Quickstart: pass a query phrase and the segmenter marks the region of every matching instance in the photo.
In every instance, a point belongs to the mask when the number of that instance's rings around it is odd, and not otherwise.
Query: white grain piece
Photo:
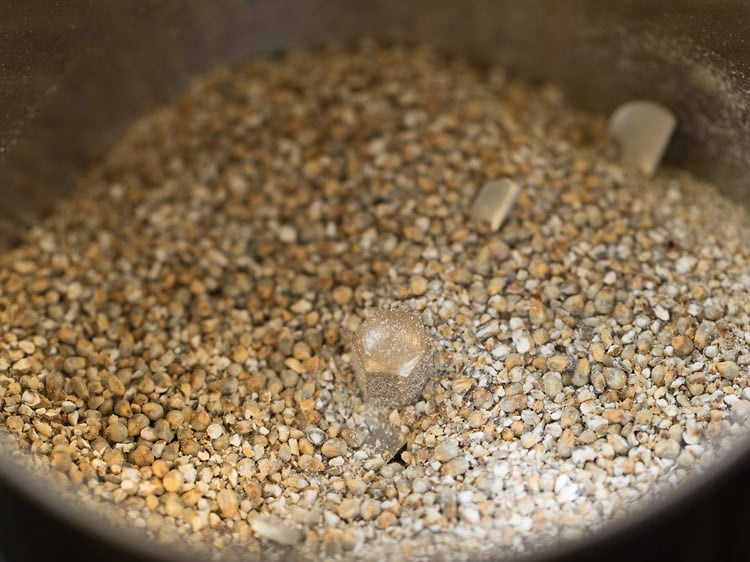
[[[249,518],[250,525],[255,534],[260,537],[280,544],[289,545],[297,544],[301,539],[301,533],[296,529],[277,517],[269,515],[259,515]]]
[[[222,435],[224,431],[222,426],[218,424],[212,424],[207,427],[206,432],[209,437],[213,440],[217,439]]]

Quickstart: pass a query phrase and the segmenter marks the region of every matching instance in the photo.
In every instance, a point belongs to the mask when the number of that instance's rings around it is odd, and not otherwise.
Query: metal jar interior
[[[708,2],[701,0],[544,1],[478,0],[347,1],[343,0],[257,0],[98,2],[69,1],[59,3],[10,1],[0,8],[0,250],[18,243],[26,229],[64,197],[78,173],[103,153],[131,120],[179,92],[191,78],[219,63],[238,61],[250,55],[356,41],[365,37],[380,42],[429,43],[442,52],[464,54],[479,63],[500,63],[522,78],[554,82],[581,108],[610,113],[619,103],[636,98],[649,98],[664,104],[676,113],[679,128],[666,156],[668,164],[684,167],[716,181],[726,194],[744,204],[750,194],[750,49],[746,41],[750,23],[750,4],[742,0]],[[103,526],[92,513],[61,504],[14,464],[0,456],[0,477],[36,498],[49,509],[70,517],[91,531],[122,542],[125,536]],[[669,502],[651,507],[638,518],[656,517],[749,458],[750,444],[748,439],[704,474],[683,486]],[[636,523],[633,517],[609,525],[605,530],[568,548],[574,549],[628,530]],[[139,542],[138,549],[156,555],[158,546]]]

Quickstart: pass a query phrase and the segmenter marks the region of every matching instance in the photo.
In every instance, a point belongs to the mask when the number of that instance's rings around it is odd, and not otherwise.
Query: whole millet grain
[[[460,60],[444,60],[422,48],[363,49],[296,54],[215,70],[173,103],[140,120],[56,213],[32,231],[24,245],[0,257],[0,421],[36,461],[64,473],[82,498],[95,500],[161,539],[243,550],[299,548],[310,556],[431,559],[441,556],[467,559],[502,548],[510,555],[600,526],[651,493],[675,486],[702,464],[722,437],[738,432],[750,408],[748,334],[747,217],[710,186],[678,171],[661,171],[653,181],[617,164],[600,118],[573,112],[553,88],[536,89],[506,78],[501,70],[481,72]],[[362,450],[366,426],[346,341],[373,308],[396,307],[418,313],[438,348],[440,368],[417,403],[392,411],[389,421],[409,431],[408,445],[397,463]],[[499,233],[468,218],[473,199],[486,182],[506,177],[522,186],[514,207]]]

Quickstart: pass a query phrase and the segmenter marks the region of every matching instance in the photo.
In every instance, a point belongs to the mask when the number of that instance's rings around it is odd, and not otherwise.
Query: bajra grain
[[[140,121],[49,219],[33,228],[24,244],[0,257],[0,342],[0,420],[21,446],[77,484],[75,495],[179,545],[247,551],[300,547],[304,558],[379,559],[396,551],[413,560],[464,559],[525,552],[537,544],[591,531],[717,457],[716,450],[750,413],[747,292],[750,255],[746,212],[722,198],[716,188],[674,170],[660,170],[653,179],[614,161],[604,119],[570,110],[555,89],[526,86],[497,69],[481,71],[461,60],[446,60],[423,48],[360,48],[294,54],[220,69],[195,82],[185,95]],[[407,434],[404,451],[391,460],[367,449],[366,413],[352,375],[350,336],[379,307],[418,314],[442,361],[416,402],[386,416]],[[471,207],[483,185],[507,180],[519,189],[514,204],[500,225],[471,220]]]

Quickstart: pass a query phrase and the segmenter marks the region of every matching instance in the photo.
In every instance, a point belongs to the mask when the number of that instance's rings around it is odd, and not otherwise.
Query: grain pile
[[[27,449],[71,480],[78,491],[162,538],[251,551],[298,548],[308,557],[383,559],[384,555],[429,559],[523,552],[541,543],[575,537],[622,514],[638,499],[678,483],[711,456],[718,438],[736,433],[750,410],[748,292],[750,285],[747,217],[710,186],[679,172],[661,171],[653,181],[619,165],[605,133],[605,119],[571,111],[554,88],[535,88],[510,80],[500,70],[480,71],[461,60],[445,60],[424,49],[363,47],[356,51],[326,50],[220,69],[196,82],[183,97],[138,122],[54,215],[32,231],[25,244],[0,258],[0,423]],[[410,432],[406,449],[396,460],[366,454],[361,400],[354,380],[347,338],[370,313],[385,306],[418,313],[437,347],[440,367],[417,403],[392,411],[390,420]],[[507,178],[521,185],[517,203],[499,233],[468,218],[472,202],[484,183]]]

